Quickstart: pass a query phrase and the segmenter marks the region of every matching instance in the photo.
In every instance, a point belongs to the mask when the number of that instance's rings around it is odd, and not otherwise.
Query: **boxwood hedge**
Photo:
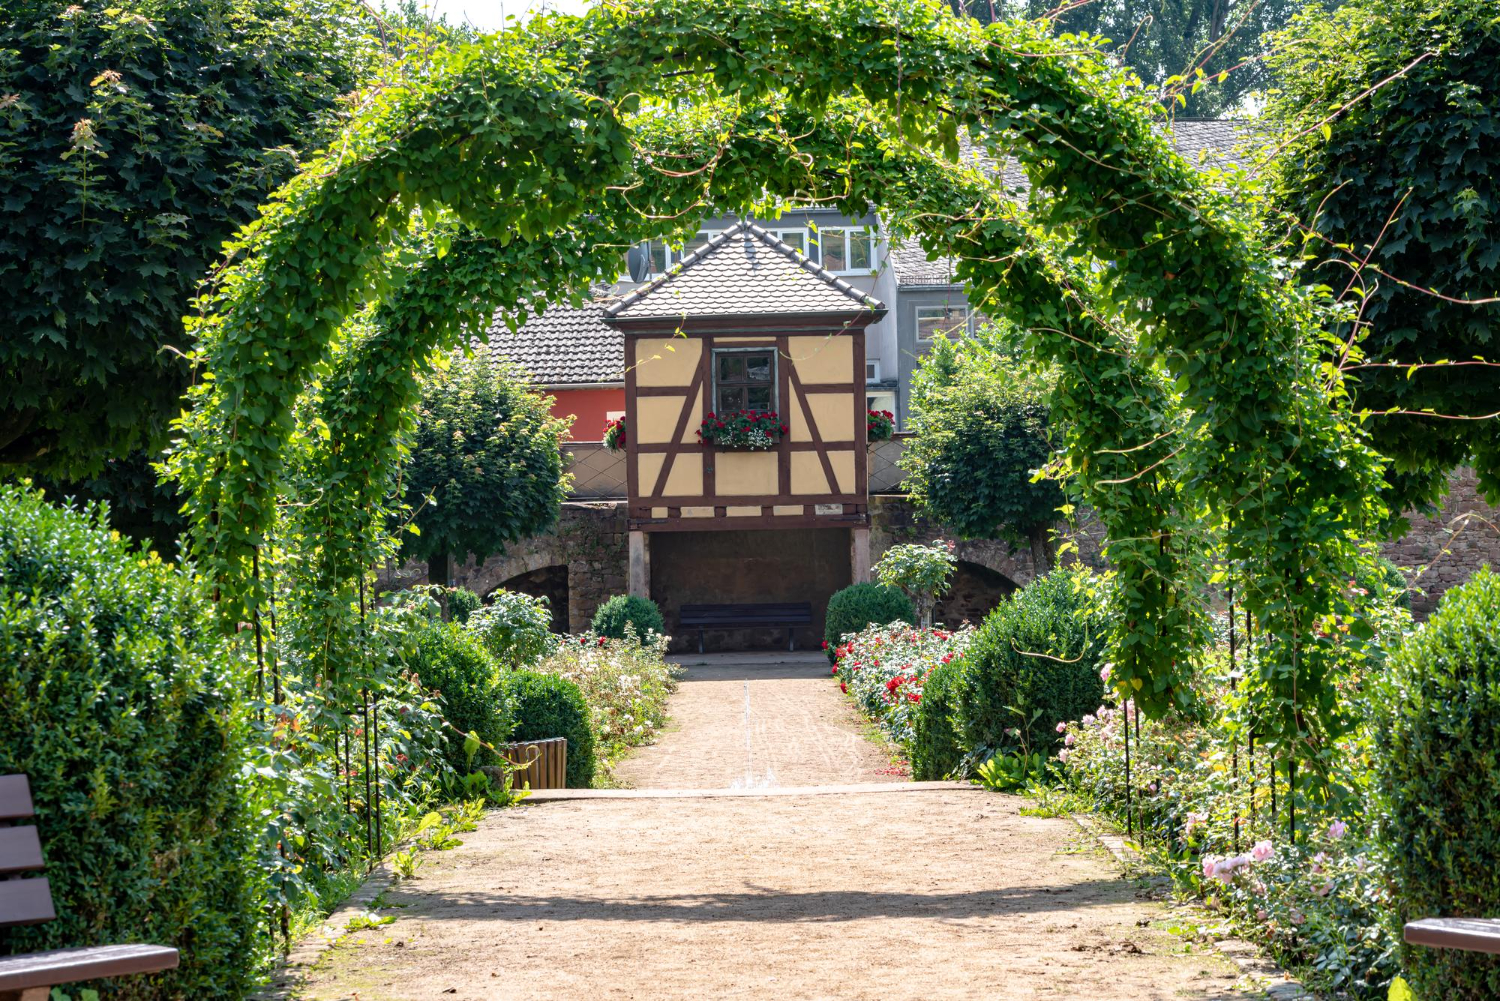
[[[234,650],[215,633],[193,582],[185,573],[135,549],[105,528],[99,510],[85,514],[48,505],[37,492],[0,485],[0,725],[0,774],[28,774],[57,920],[6,931],[6,953],[131,941],[171,945],[181,949],[181,967],[156,977],[131,979],[131,998],[238,998],[251,982],[253,923],[260,917],[248,889],[250,838],[242,809],[239,771],[247,728],[241,705],[245,674]]]

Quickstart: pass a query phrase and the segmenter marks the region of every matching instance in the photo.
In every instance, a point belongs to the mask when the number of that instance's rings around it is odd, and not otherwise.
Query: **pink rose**
[[[1065,746],[1072,747],[1075,742],[1075,735],[1071,733],[1065,734],[1064,742]]]
[[[1056,727],[1056,733],[1065,733],[1067,728],[1066,722],[1059,722]]]
[[[1343,838],[1347,830],[1347,824],[1341,820],[1336,820],[1330,826],[1328,830],[1328,835],[1330,839],[1337,841]]]
[[[1254,860],[1258,862],[1265,861],[1273,856],[1274,850],[1272,844],[1269,840],[1263,840],[1256,843],[1252,850],[1251,854]]]

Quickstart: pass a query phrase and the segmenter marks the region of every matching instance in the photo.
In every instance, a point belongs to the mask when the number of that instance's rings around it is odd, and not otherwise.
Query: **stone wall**
[[[1484,502],[1478,493],[1476,477],[1472,470],[1462,469],[1452,476],[1443,511],[1431,518],[1412,513],[1407,515],[1412,528],[1401,539],[1382,545],[1383,554],[1404,571],[1413,585],[1412,608],[1417,618],[1424,618],[1435,608],[1444,591],[1464,582],[1484,564],[1500,571],[1500,511]]]
[[[567,617],[555,616],[572,633],[586,629],[599,603],[627,590],[628,531],[623,501],[565,503],[555,532],[515,545],[504,555],[455,567],[454,582],[483,595],[501,587],[554,596],[563,593],[561,572],[547,568],[566,568]],[[1401,539],[1383,545],[1384,554],[1406,572],[1420,592],[1413,595],[1413,609],[1419,618],[1431,612],[1445,590],[1464,581],[1485,563],[1500,570],[1500,512],[1479,498],[1473,472],[1464,469],[1454,475],[1444,511],[1434,519],[1410,514],[1411,530]],[[957,540],[956,555],[960,563],[952,593],[936,608],[936,618],[950,625],[978,621],[1011,591],[1030,582],[1035,574],[1030,550],[997,540]],[[893,544],[954,538],[952,533],[919,517],[904,495],[872,495],[870,542],[872,564]],[[1102,532],[1098,523],[1086,521],[1064,531],[1085,564],[1101,567]],[[426,583],[425,565],[410,564],[381,573],[382,587],[402,587]],[[678,561],[692,558],[669,541],[658,547]],[[683,578],[652,561],[653,580],[666,572],[677,584]],[[702,601],[730,600],[704,596]]]
[[[565,623],[569,633],[586,630],[598,606],[613,595],[626,593],[627,528],[624,502],[564,503],[556,528],[547,535],[533,537],[510,547],[507,552],[478,563],[471,561],[453,566],[453,585],[471,589],[482,597],[501,587],[551,597],[559,592],[559,573],[544,573],[548,568],[566,567],[567,617],[554,608],[554,623]],[[425,564],[412,563],[381,574],[382,587],[406,587],[428,583]]]

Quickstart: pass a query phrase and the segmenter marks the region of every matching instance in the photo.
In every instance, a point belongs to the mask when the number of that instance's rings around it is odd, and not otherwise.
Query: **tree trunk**
[[[441,610],[441,617],[444,622],[450,621],[450,614],[448,596],[448,590],[451,586],[451,576],[450,559],[448,553],[442,553],[430,557],[428,563],[428,573],[429,583],[443,588],[438,597]]]
[[[1029,543],[1036,577],[1046,576],[1055,566],[1055,555],[1051,538],[1052,528],[1051,524],[1044,524],[1033,529],[1029,534]]]

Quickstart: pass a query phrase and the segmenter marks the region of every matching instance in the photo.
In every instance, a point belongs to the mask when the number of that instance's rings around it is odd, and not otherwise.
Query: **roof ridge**
[[[808,257],[756,223],[740,219],[730,226],[711,237],[701,246],[685,256],[668,271],[642,286],[626,294],[604,309],[605,318],[614,318],[679,277],[735,239],[749,235],[763,246],[794,264],[798,268],[832,288],[861,308],[875,310],[885,309],[884,304],[873,296],[863,292],[821,266],[812,262]]]

